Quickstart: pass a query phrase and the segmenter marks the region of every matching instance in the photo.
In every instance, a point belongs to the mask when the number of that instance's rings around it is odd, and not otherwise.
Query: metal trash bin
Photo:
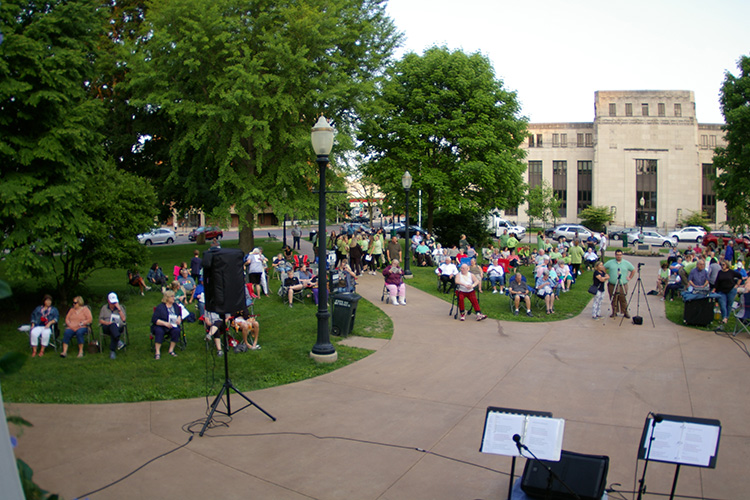
[[[357,306],[358,302],[362,297],[355,293],[339,293],[332,295],[332,327],[331,334],[335,336],[347,337],[353,329],[355,320]]]
[[[313,229],[311,229],[309,233],[308,241],[312,242],[317,234],[317,230]]]

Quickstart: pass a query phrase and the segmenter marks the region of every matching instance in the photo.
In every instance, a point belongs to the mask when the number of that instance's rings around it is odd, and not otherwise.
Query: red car
[[[195,242],[199,234],[205,233],[206,240],[219,239],[223,238],[223,231],[219,227],[213,226],[206,227],[200,227],[192,231],[188,235],[188,239]]]
[[[750,248],[750,240],[744,236],[734,236],[727,232],[723,231],[713,231],[706,234],[703,239],[703,245],[713,250],[718,246],[726,247],[731,238],[734,242],[735,248],[742,248],[746,249]],[[719,238],[721,238],[721,244],[719,245]]]

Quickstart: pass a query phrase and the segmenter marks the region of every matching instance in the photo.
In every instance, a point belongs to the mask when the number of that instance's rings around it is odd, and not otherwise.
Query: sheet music
[[[490,412],[487,416],[485,431],[482,447],[483,452],[509,456],[519,456],[518,450],[516,444],[511,437],[516,434],[522,436],[524,432],[526,416],[495,412]]]
[[[528,447],[539,459],[554,461],[559,461],[562,447],[562,440],[564,428],[564,420],[551,418],[539,417],[528,417],[526,432],[522,437],[522,443]]]
[[[719,434],[719,426],[665,420],[649,427],[643,445],[645,451],[651,460],[663,461],[674,463],[707,467],[716,451]],[[649,453],[648,446],[652,433],[654,437]]]
[[[521,443],[528,447],[539,459],[554,461],[559,461],[561,452],[564,427],[564,420],[547,417],[543,417],[496,412],[489,412],[487,416],[481,451],[506,456],[522,456],[529,457],[528,453],[520,454],[512,437],[517,433],[521,438]]]

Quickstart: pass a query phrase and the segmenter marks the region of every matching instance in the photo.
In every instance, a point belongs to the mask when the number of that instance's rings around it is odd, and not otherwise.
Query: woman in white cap
[[[113,292],[108,295],[108,302],[101,308],[99,316],[99,322],[102,326],[104,334],[109,335],[111,339],[110,344],[110,359],[116,359],[116,350],[121,349],[126,346],[120,339],[125,327],[127,317],[125,307],[119,303],[117,295]]]

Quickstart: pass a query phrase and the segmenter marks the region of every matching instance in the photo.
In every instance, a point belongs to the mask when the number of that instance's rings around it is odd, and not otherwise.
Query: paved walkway
[[[491,320],[458,322],[448,318],[446,303],[409,287],[406,307],[381,305],[382,278],[363,276],[358,292],[391,315],[395,330],[392,340],[376,344],[377,353],[331,374],[289,385],[248,393],[249,397],[279,419],[274,423],[254,407],[235,414],[228,426],[214,428],[189,442],[184,426],[205,416],[205,399],[129,404],[68,406],[9,404],[7,409],[33,422],[34,427],[25,431],[17,454],[33,466],[38,484],[69,499],[108,485],[160,455],[173,451],[99,493],[88,495],[93,499],[171,498],[376,499],[496,499],[506,497],[510,458],[478,453],[487,405],[548,411],[565,420],[564,450],[611,456],[608,483],[620,483],[619,490],[634,490],[637,450],[643,423],[649,411],[722,420],[723,429],[716,469],[681,468],[677,494],[723,499],[747,498],[750,485],[746,464],[750,458],[750,431],[745,424],[750,404],[747,388],[750,360],[731,339],[667,323],[660,301],[651,300],[656,329],[647,318],[643,327],[611,320],[591,321],[588,308],[577,318],[560,322],[526,324]],[[669,493],[675,466],[651,462],[646,480],[649,492]],[[657,267],[651,259],[644,279],[648,290]],[[506,300],[495,295],[484,300]]]

